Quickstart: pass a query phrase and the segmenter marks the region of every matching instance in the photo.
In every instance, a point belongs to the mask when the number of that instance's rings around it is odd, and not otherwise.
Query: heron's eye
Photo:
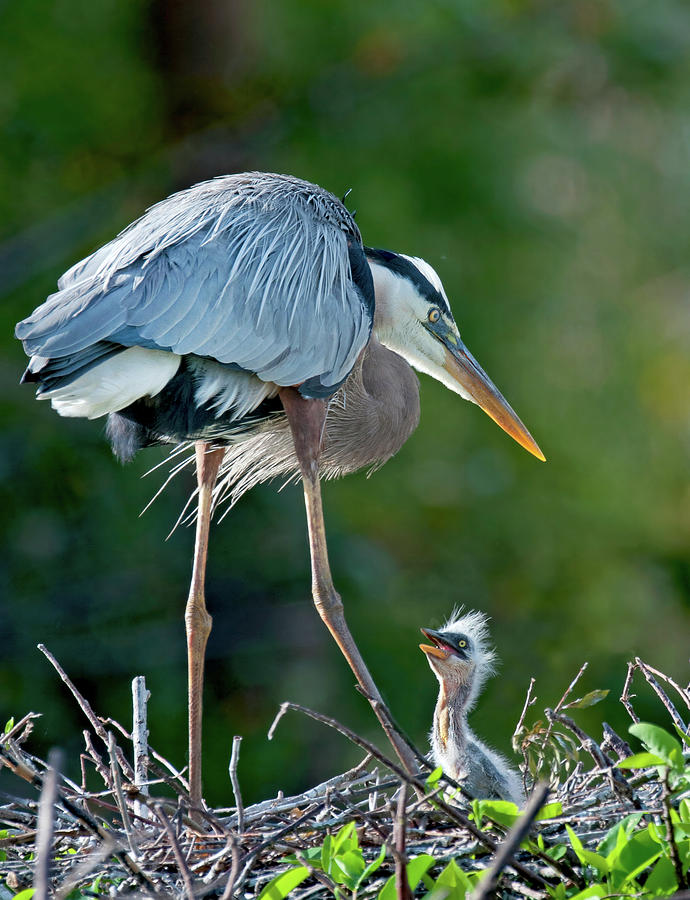
[[[462,648],[466,648],[467,646],[467,641],[463,639],[462,639],[458,641],[458,647]]]
[[[441,312],[437,307],[433,307],[428,314],[428,320],[432,325],[438,322],[441,316]]]

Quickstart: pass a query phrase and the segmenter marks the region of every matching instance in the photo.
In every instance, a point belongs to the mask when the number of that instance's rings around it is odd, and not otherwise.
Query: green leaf
[[[480,800],[479,805],[480,820],[487,817],[501,825],[511,827],[520,817],[520,813],[516,804],[512,802],[500,800]]]
[[[425,784],[428,790],[431,791],[437,787],[441,777],[442,777],[443,773],[442,767],[439,766],[432,771],[425,780]]]
[[[640,739],[648,751],[662,758],[666,764],[678,771],[679,759],[682,768],[682,748],[680,743],[664,729],[650,723],[636,723],[629,727],[629,732]]]
[[[274,877],[263,889],[259,895],[258,900],[282,900],[289,895],[289,893],[306,879],[309,874],[308,870],[303,866],[299,866],[291,868],[284,872]]]
[[[572,847],[581,863],[592,866],[601,875],[607,876],[609,872],[609,866],[607,861],[604,857],[597,853],[586,849],[571,827],[566,824],[566,829],[570,839]]]
[[[677,733],[683,742],[690,747],[690,734],[684,731],[678,726],[674,722],[674,728]]]
[[[643,752],[619,761],[616,763],[616,767],[623,769],[634,769],[647,768],[653,766],[668,765],[665,759],[649,752]]]
[[[540,810],[538,814],[535,818],[535,821],[540,821],[555,818],[561,816],[563,813],[562,804],[559,802],[553,802],[544,805]]]
[[[612,882],[612,889],[618,890],[631,881],[658,859],[662,852],[659,845],[647,829],[635,833],[620,845],[610,858]]]
[[[427,854],[423,854],[409,861],[407,867],[407,873],[408,881],[411,891],[414,892],[422,877],[435,862],[434,857]],[[379,893],[378,900],[397,900],[397,896],[395,882],[395,877],[393,874],[387,881]]]
[[[603,898],[608,896],[609,894],[608,888],[602,884],[594,884],[572,896],[569,900],[589,900],[589,898]]]
[[[633,813],[625,817],[618,823],[611,827],[600,843],[597,849],[599,853],[608,857],[621,843],[621,835],[624,841],[628,836],[632,834],[642,818],[642,813]]]
[[[351,822],[341,828],[333,839],[332,846],[332,853],[335,855],[342,851],[346,851],[358,849],[358,840],[355,823]]]
[[[355,886],[355,890],[370,877],[382,864],[386,855],[386,849],[385,845],[382,845],[378,856],[370,863],[365,868],[358,882]]]
[[[457,864],[453,859],[446,866],[435,881],[432,892],[426,900],[431,900],[435,896],[439,898],[443,896],[448,900],[463,900],[473,887],[473,880]]]
[[[27,888],[19,892],[13,896],[13,900],[30,900],[33,896],[35,892],[35,888]]]
[[[333,857],[330,874],[337,883],[345,883],[350,889],[354,889],[365,869],[365,862],[361,852],[358,848],[357,850],[346,851]]]
[[[594,705],[607,697],[609,693],[609,689],[597,689],[586,694],[581,698],[566,704],[564,708],[568,708],[583,709]]]
[[[649,893],[653,896],[663,897],[667,897],[678,888],[674,865],[668,857],[662,856],[658,861],[645,883],[645,894]]]
[[[321,867],[324,872],[328,873],[330,870],[332,858],[332,848],[333,838],[329,835],[325,836],[321,849]]]
[[[4,733],[5,735],[9,733],[15,725],[15,721],[14,717],[11,717],[6,723],[4,729]]]

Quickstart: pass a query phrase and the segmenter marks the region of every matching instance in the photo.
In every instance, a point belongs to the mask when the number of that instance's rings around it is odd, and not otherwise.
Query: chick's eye
[[[441,316],[440,310],[435,307],[429,311],[428,316],[428,320],[432,325],[438,322]]]
[[[467,641],[465,640],[459,640],[458,642],[458,646],[461,648],[465,648],[467,645]]]

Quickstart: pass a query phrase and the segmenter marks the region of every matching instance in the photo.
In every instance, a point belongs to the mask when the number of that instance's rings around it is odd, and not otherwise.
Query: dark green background
[[[169,192],[218,173],[258,169],[292,173],[349,196],[366,242],[425,257],[441,273],[464,339],[533,432],[549,460],[545,466],[528,456],[476,409],[422,376],[422,425],[396,458],[368,481],[364,473],[324,487],[332,564],[353,632],[397,718],[423,746],[437,687],[417,646],[419,625],[438,625],[456,603],[488,611],[502,665],[473,718],[478,732],[505,751],[531,675],[536,676],[540,708],[555,701],[583,660],[591,661],[582,689],[610,687],[611,699],[578,717],[598,733],[602,716],[624,730],[624,713],[617,703],[628,658],[637,653],[686,683],[690,628],[690,354],[690,203],[690,9],[685,2],[489,0],[430,2],[144,2],[140,0],[25,0],[0,5],[0,283],[2,323],[0,477],[1,715],[42,711],[33,747],[66,746],[76,767],[82,716],[34,645],[45,641],[102,714],[128,720],[130,678],[145,673],[151,691],[151,741],[180,766],[186,753],[184,633],[181,625],[194,533],[185,527],[164,541],[192,487],[192,473],[178,477],[143,517],[137,516],[165,478],[165,467],[141,479],[166,453],[149,449],[125,469],[115,462],[103,438],[103,423],[61,419],[17,382],[25,361],[12,327],[50,293],[59,274]],[[269,744],[264,734],[282,699],[315,706],[379,740],[371,712],[352,688],[353,679],[311,607],[301,491],[267,486],[246,497],[212,533],[208,596],[215,623],[209,649],[204,783],[211,803],[230,802],[227,765],[233,733],[245,734],[240,772],[247,800],[305,787],[357,757],[341,739],[293,715]],[[643,688],[638,709],[657,715]]]

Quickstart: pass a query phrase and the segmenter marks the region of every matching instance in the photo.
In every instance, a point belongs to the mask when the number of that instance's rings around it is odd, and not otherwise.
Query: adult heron
[[[438,275],[424,260],[364,246],[354,218],[336,197],[316,185],[282,174],[249,173],[218,177],[166,198],[107,244],[67,271],[58,281],[58,290],[15,329],[31,359],[23,380],[38,382],[37,395],[64,416],[108,417],[108,432],[116,453],[125,460],[144,445],[196,441],[198,508],[193,572],[186,614],[189,677],[190,791],[193,805],[201,801],[201,705],[204,653],[211,624],[204,598],[204,576],[214,487],[227,449],[223,486],[236,494],[281,472],[301,472],[308,520],[314,602],[407,766],[415,763],[381,713],[381,698],[348,629],[329,568],[319,478],[382,463],[393,455],[416,427],[419,415],[418,383],[411,367],[427,373],[481,408],[526,449],[542,460],[541,451],[513,410],[463,344]]]

